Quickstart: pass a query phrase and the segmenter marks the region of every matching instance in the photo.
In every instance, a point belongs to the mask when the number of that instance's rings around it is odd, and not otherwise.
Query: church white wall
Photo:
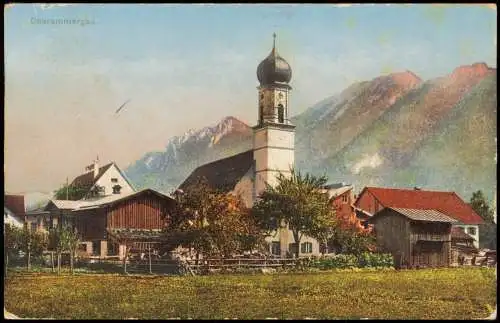
[[[113,194],[113,186],[117,184],[121,186],[120,194],[127,194],[135,192],[133,189],[122,176],[119,171],[113,163],[113,166],[108,169],[99,179],[96,184],[100,186],[103,186],[105,190],[104,194],[109,195]],[[115,177],[118,181],[114,183],[110,180]]]
[[[272,170],[289,171],[291,166],[293,166],[294,160],[294,151],[292,150],[273,149],[269,149],[267,159],[267,168]]]
[[[272,127],[267,127],[256,131],[254,135],[254,143],[253,147],[256,149],[267,146],[276,147],[282,147],[287,148],[294,149],[294,140],[295,136],[294,131],[289,131],[289,130],[270,128]]]

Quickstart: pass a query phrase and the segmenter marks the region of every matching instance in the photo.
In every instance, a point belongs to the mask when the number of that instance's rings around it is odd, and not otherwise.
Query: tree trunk
[[[72,251],[70,251],[70,273],[73,274],[74,264],[74,252]]]
[[[300,241],[299,232],[293,231],[293,235],[295,243],[296,250],[295,251],[296,256],[297,260],[299,258],[300,246]]]
[[[125,248],[124,263],[124,274],[127,274],[127,263],[128,251],[128,247],[125,243]]]
[[[4,275],[7,279],[8,262],[9,258],[8,260],[8,252],[5,253],[6,257],[5,266],[5,271]]]
[[[28,256],[27,259],[27,270],[30,271],[31,269],[31,252],[29,249],[27,255]]]
[[[54,274],[55,270],[54,256],[54,252],[52,251],[51,251],[51,259],[52,271]]]

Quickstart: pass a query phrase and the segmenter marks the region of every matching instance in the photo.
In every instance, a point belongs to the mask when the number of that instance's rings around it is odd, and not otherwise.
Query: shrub
[[[389,268],[393,266],[393,258],[391,254],[383,254],[364,252],[358,256],[350,254],[339,254],[331,257],[316,259],[310,263],[310,266],[323,270],[334,269],[359,268]]]
[[[391,254],[374,253],[364,252],[358,257],[359,268],[360,267],[389,267],[393,266],[393,258]]]

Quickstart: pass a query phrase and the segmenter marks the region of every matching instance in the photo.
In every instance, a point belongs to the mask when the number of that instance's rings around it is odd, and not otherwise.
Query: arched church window
[[[263,109],[264,110],[262,103],[259,107],[259,123],[262,124],[263,122],[263,111],[264,113]]]
[[[278,107],[278,122],[280,123],[284,123],[284,108],[282,104],[279,104]]]

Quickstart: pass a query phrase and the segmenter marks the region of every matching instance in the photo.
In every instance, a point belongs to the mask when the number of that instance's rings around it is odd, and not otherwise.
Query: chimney
[[[94,179],[97,178],[97,177],[99,173],[99,160],[98,155],[96,159],[94,162]]]

